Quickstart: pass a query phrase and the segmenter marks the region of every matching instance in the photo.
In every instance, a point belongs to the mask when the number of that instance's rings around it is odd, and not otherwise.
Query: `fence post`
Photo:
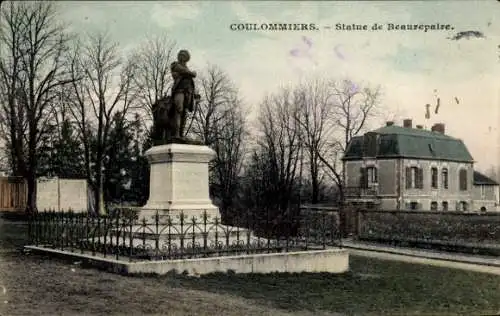
[[[119,260],[119,251],[120,245],[119,241],[120,233],[120,221],[119,223],[120,217],[119,212],[115,213],[116,219],[115,225],[116,227],[115,233],[116,231],[116,244],[114,248],[114,249],[116,253],[116,260]]]
[[[129,221],[129,259],[130,263],[132,261],[133,253],[133,224],[135,221],[135,213],[133,218],[132,216]]]
[[[159,255],[159,247],[160,249],[159,240],[160,236],[159,227],[159,210],[156,210],[155,215],[155,256],[158,257]]]
[[[108,214],[104,216],[103,221],[104,229],[103,244],[104,242],[103,251],[103,255],[105,259],[107,255],[107,238],[109,222],[108,223],[109,212]],[[112,240],[111,240],[110,239],[110,244],[112,244]],[[111,238],[112,239],[112,236]]]
[[[321,226],[322,228],[322,245],[323,249],[326,249],[326,228],[327,230],[326,223],[326,212],[324,211],[322,211],[322,222],[323,222]]]

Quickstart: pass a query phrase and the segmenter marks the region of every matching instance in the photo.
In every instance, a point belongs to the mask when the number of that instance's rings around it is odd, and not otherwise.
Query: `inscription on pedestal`
[[[193,163],[174,163],[173,168],[173,178],[176,185],[174,188],[174,199],[186,200],[193,199],[193,200],[208,199],[208,178],[207,166]],[[200,179],[207,179],[204,181]]]

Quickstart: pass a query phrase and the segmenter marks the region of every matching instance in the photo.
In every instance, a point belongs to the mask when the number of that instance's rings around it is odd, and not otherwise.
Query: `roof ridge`
[[[431,138],[443,139],[454,140],[461,140],[450,135],[442,134],[439,132],[421,129],[416,128],[412,128],[397,126],[391,125],[393,126],[384,126],[370,132],[381,134],[393,134],[413,136]]]

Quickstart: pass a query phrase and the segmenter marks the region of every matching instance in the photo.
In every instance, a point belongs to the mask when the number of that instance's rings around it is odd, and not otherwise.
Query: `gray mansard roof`
[[[378,139],[375,158],[411,158],[454,161],[461,162],[473,162],[473,158],[462,140],[451,137],[438,132],[412,128],[395,126],[386,126],[375,130],[362,136],[353,137],[342,160],[356,160],[361,159],[366,156],[363,149],[367,134],[376,134]]]

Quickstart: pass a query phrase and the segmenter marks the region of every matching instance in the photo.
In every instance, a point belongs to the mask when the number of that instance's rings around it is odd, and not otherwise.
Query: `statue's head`
[[[178,60],[181,62],[188,62],[190,59],[190,55],[188,51],[183,49],[184,50],[180,50],[178,54]]]

